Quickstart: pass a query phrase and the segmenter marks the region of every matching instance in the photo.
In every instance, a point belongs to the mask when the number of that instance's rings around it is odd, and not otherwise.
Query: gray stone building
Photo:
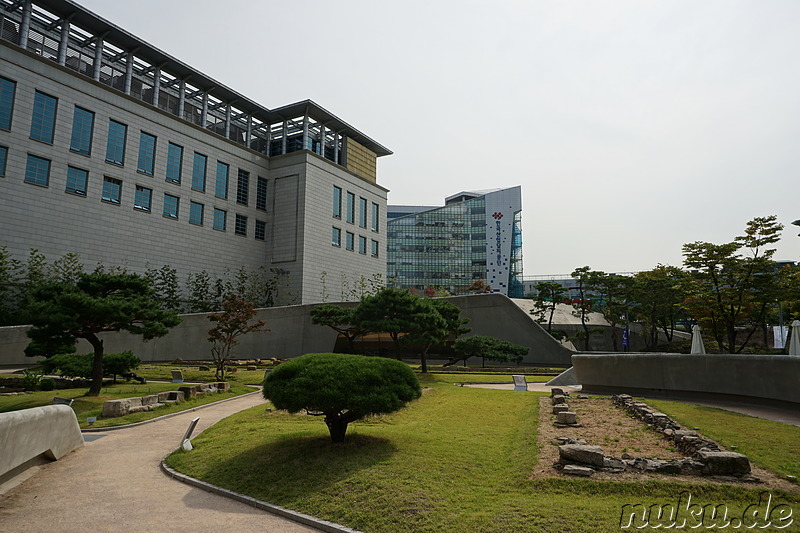
[[[299,304],[321,301],[326,276],[338,282],[386,275],[386,189],[377,184],[376,159],[392,152],[309,99],[272,110],[264,107],[69,0],[0,0],[0,237],[0,244],[21,260],[34,247],[51,259],[76,251],[87,267],[120,265],[135,273],[169,264],[182,277],[204,270],[216,278],[242,267],[253,270],[263,266],[283,276]]]

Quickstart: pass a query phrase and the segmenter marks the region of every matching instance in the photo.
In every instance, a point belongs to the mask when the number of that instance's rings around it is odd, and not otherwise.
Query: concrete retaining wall
[[[580,353],[571,356],[577,380],[588,393],[614,393],[683,399],[712,399],[753,402],[796,408],[800,405],[800,357],[779,355],[741,355],[719,354],[700,355],[672,354],[591,354]]]
[[[462,316],[470,318],[471,335],[490,335],[531,348],[523,363],[569,367],[572,352],[553,339],[533,318],[501,293],[454,297],[447,299],[462,309]],[[243,335],[235,349],[235,358],[289,358],[308,353],[333,351],[337,335],[331,328],[312,324],[309,312],[315,305],[298,305],[259,309],[256,318],[264,320],[271,331]],[[164,337],[145,342],[141,337],[122,332],[102,334],[106,353],[130,350],[143,361],[170,361],[177,358],[189,360],[211,360],[210,345],[206,338],[211,325],[206,314],[182,314],[183,322]],[[23,355],[28,342],[26,334],[27,326],[0,328],[0,365],[31,364],[37,361]],[[87,342],[79,341],[78,349],[81,354],[93,351]]]
[[[72,408],[65,405],[51,405],[4,413],[0,413],[0,472],[0,484],[17,474],[28,463],[42,456],[52,460],[56,460],[77,448],[81,447],[84,443],[76,416]]]

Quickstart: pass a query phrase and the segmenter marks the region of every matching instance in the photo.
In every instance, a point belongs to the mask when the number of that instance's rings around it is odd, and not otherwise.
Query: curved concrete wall
[[[529,364],[570,367],[570,356],[574,353],[556,341],[527,313],[502,294],[488,294],[453,297],[447,299],[461,308],[463,317],[470,318],[471,335],[488,335],[529,347],[530,351],[523,361]],[[331,328],[312,324],[309,312],[314,304],[258,309],[257,318],[264,320],[271,331],[254,333],[242,336],[234,354],[235,358],[288,358],[308,353],[333,351],[337,335]],[[123,332],[102,334],[106,354],[129,350],[144,361],[170,361],[177,358],[192,360],[211,360],[210,345],[207,338],[211,324],[206,314],[182,314],[183,322],[164,337],[145,342],[140,337]],[[27,326],[0,328],[0,365],[31,364],[37,361],[23,355],[29,341],[26,336]],[[93,351],[86,341],[79,341],[77,350],[82,354]],[[337,305],[353,306],[357,304],[349,302]]]
[[[65,405],[51,405],[4,413],[0,413],[0,484],[8,475],[12,475],[16,469],[41,456],[56,460],[84,444],[76,416],[72,408]]]
[[[720,354],[696,355],[674,354],[591,354],[580,353],[571,356],[577,380],[586,392],[605,393],[625,392],[630,394],[682,398],[739,400],[788,406],[800,403],[800,357],[780,355],[742,355]]]

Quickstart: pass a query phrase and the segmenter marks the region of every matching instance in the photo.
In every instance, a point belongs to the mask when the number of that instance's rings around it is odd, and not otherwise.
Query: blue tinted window
[[[229,165],[218,161],[217,164],[216,175],[215,196],[219,198],[226,199],[228,198],[228,183]]]
[[[151,176],[154,174],[155,155],[156,145],[156,137],[141,131],[139,149],[139,154],[137,168],[138,171]]]
[[[237,190],[237,195],[236,200],[238,204],[246,206],[248,205],[249,197],[249,172],[239,169],[238,173]]]
[[[0,176],[5,176],[6,170],[6,164],[7,160],[8,148],[6,147],[0,146]]]
[[[141,186],[136,185],[136,188],[134,202],[134,209],[149,212],[151,211],[152,195],[152,190],[148,188]]]
[[[347,191],[346,210],[346,221],[350,223],[355,223],[355,194]]]
[[[15,94],[16,83],[4,78],[0,78],[0,129],[10,130],[11,126]]]
[[[225,231],[226,229],[226,211],[216,208],[215,207],[214,212],[213,228],[218,230]]]
[[[124,165],[125,150],[127,130],[127,126],[113,120],[109,120],[109,129],[107,145],[106,161],[113,164]]]
[[[49,143],[53,143],[54,130],[57,106],[57,99],[53,97],[40,92],[36,90],[31,125],[30,138]]]
[[[341,204],[342,202],[342,188],[335,186],[333,188],[333,217],[337,218],[341,218],[341,214],[342,208]]]
[[[367,227],[367,200],[361,196],[359,199],[359,206],[360,210],[359,215],[359,226],[365,228]]]
[[[372,208],[371,215],[371,230],[377,232],[379,229],[379,205],[375,203],[370,204]]]
[[[354,234],[350,232],[346,232],[346,249],[352,251],[354,250],[354,242],[355,238]]]
[[[193,224],[203,225],[204,213],[204,205],[193,201],[190,202],[190,207],[189,222]]]
[[[169,142],[168,149],[168,153],[166,175],[166,181],[177,183],[181,182],[183,147]]]
[[[94,117],[94,113],[76,106],[74,112],[70,150],[86,155],[90,155],[93,135]]]
[[[103,185],[102,196],[103,201],[115,204],[120,204],[121,198],[121,191],[122,183],[120,180],[108,177],[105,177]]]
[[[340,247],[341,245],[341,231],[339,228],[333,227],[332,230],[332,241],[331,241],[333,246]]]
[[[88,178],[88,171],[70,166],[69,166],[67,171],[66,192],[85,196],[86,194]]]
[[[366,254],[367,245],[367,241],[366,237],[360,236],[359,237],[359,253],[364,254]]]
[[[179,197],[164,193],[164,205],[163,216],[170,218],[176,219],[178,218],[179,202]]]
[[[247,217],[236,213],[235,220],[235,235],[247,236],[247,221],[248,221]]]
[[[379,245],[378,241],[372,240],[371,243],[371,253],[372,257],[378,257],[379,255]]]
[[[207,156],[198,153],[194,154],[192,181],[192,189],[202,192],[205,192],[206,186],[206,176]]]
[[[256,209],[263,210],[267,210],[267,179],[259,176],[257,179],[256,202]]]
[[[28,155],[25,177],[24,181],[28,183],[44,186],[48,186],[49,184],[50,160],[31,155]]]

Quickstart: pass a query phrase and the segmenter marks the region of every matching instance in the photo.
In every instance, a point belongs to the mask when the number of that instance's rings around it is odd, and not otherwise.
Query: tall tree
[[[731,243],[718,244],[697,241],[683,246],[684,264],[690,271],[690,278],[686,285],[688,296],[685,307],[716,339],[722,353],[740,353],[750,340],[754,330],[753,324],[762,318],[769,305],[774,305],[776,294],[774,290],[778,281],[773,256],[776,250],[766,247],[779,241],[783,225],[777,222],[777,216],[757,217],[747,223],[744,234],[735,238]],[[744,323],[752,327],[741,343],[737,337],[737,328]]]
[[[368,296],[363,299],[356,309],[353,316],[354,323],[366,331],[388,333],[394,344],[396,353],[399,357],[401,336],[411,331],[414,326],[413,316],[417,309],[419,298],[408,291],[409,290],[383,287],[374,295]]]
[[[355,339],[369,332],[354,321],[354,308],[347,308],[332,304],[322,304],[311,309],[310,314],[313,324],[327,326],[346,338],[350,353],[355,353]]]
[[[98,334],[123,330],[141,336],[147,340],[165,335],[170,328],[179,324],[181,319],[176,313],[163,310],[155,298],[153,289],[144,278],[133,274],[93,274],[82,274],[75,284],[53,282],[41,284],[32,290],[25,314],[32,327],[27,334],[33,340],[26,350],[27,356],[50,355],[74,351],[76,339],[83,338],[93,346],[92,382],[87,395],[98,395],[102,386],[104,345]]]
[[[551,333],[553,317],[559,303],[563,303],[567,299],[568,295],[566,290],[560,283],[554,282],[539,282],[534,287],[534,292],[529,295],[533,301],[533,308],[529,313],[534,316],[539,323],[547,323],[547,332]]]
[[[632,278],[616,274],[611,274],[600,271],[589,272],[588,286],[599,299],[596,308],[603,316],[610,325],[613,350],[619,351],[617,325],[624,318],[630,303],[630,291],[632,284]]]
[[[222,381],[225,377],[225,367],[228,363],[235,347],[239,342],[239,337],[252,332],[270,331],[264,327],[265,323],[262,319],[249,323],[256,316],[256,311],[251,303],[240,298],[235,294],[229,294],[222,303],[222,308],[220,312],[210,314],[207,319],[216,325],[208,331],[208,340],[211,344],[211,353],[215,366],[215,379]]]
[[[529,348],[493,337],[474,335],[457,339],[454,345],[454,349],[461,359],[465,360],[469,358],[475,356],[482,358],[482,366],[485,366],[485,359],[506,363],[511,362],[518,364],[522,361],[523,357],[529,352]]]
[[[637,272],[633,277],[632,298],[635,303],[635,316],[644,328],[646,332],[645,338],[647,346],[654,346],[658,341],[658,329],[662,330],[667,341],[671,341],[678,321],[687,317],[682,306],[686,296],[684,289],[684,281],[687,274],[677,267],[658,264],[653,270]]]
[[[572,302],[574,310],[572,314],[580,318],[582,329],[582,336],[584,343],[584,350],[589,351],[589,339],[591,331],[587,324],[592,305],[591,301],[588,296],[589,285],[591,278],[591,268],[587,266],[577,268],[571,273],[571,277],[576,281],[576,288],[578,292],[578,299]]]

